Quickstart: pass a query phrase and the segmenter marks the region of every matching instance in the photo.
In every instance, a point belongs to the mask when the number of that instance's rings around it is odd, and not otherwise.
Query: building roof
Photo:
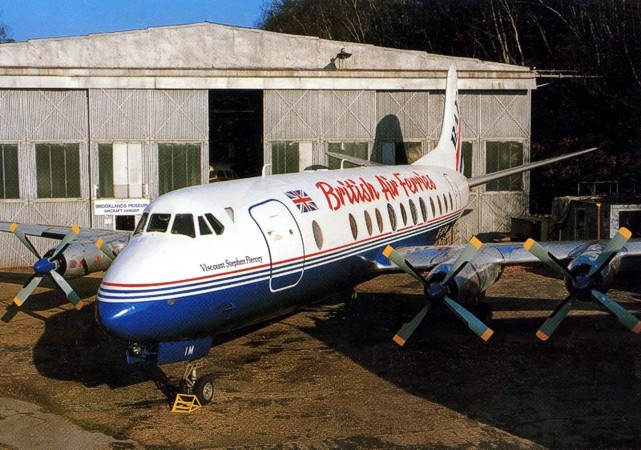
[[[271,32],[255,29],[228,26],[204,22],[188,25],[157,27],[140,30],[73,37],[42,39],[0,45],[0,88],[148,88],[199,89],[222,88],[297,89],[443,89],[446,70],[453,64],[459,71],[462,89],[535,89],[535,73],[526,67],[490,62],[469,58],[458,58],[426,53]],[[336,58],[341,51],[351,55],[345,59]]]

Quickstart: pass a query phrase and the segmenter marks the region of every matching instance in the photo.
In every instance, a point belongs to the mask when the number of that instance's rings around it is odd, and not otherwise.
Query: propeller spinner
[[[625,326],[635,333],[641,332],[641,321],[603,293],[596,288],[601,273],[608,265],[625,244],[631,236],[631,231],[622,227],[591,264],[587,272],[572,273],[555,257],[542,246],[532,239],[528,239],[524,244],[524,248],[535,256],[552,269],[567,279],[570,295],[564,299],[535,334],[542,341],[546,342],[569,312],[575,300],[581,296],[587,296],[593,298],[616,317]]]
[[[37,259],[33,267],[35,272],[14,298],[14,303],[18,306],[22,306],[37,287],[45,276],[49,276],[57,287],[59,287],[65,294],[70,303],[72,303],[76,309],[81,309],[83,305],[79,297],[63,276],[56,271],[60,266],[58,258],[77,236],[80,232],[80,228],[76,225],[72,226],[70,232],[66,234],[53,251],[41,257],[36,249],[21,230],[19,224],[13,223],[10,227],[10,231],[24,244]]]
[[[382,254],[389,259],[405,272],[412,276],[425,286],[426,304],[410,322],[404,324],[393,339],[398,345],[403,346],[423,320],[433,303],[438,301],[442,302],[475,333],[486,342],[494,332],[469,311],[450,297],[448,282],[460,272],[470,260],[472,260],[483,245],[481,241],[474,237],[459,256],[443,279],[438,281],[428,281],[406,260],[388,245]]]

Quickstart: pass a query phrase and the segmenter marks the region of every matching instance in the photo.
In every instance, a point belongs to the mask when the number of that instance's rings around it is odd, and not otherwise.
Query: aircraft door
[[[270,200],[253,206],[249,210],[251,216],[258,226],[267,244],[270,256],[270,291],[275,292],[296,286],[302,278],[304,271],[304,264],[305,250],[301,232],[295,219],[286,206],[277,200]]]

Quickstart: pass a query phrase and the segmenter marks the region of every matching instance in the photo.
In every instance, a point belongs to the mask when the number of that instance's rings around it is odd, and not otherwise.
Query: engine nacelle
[[[450,280],[447,285],[449,292],[449,296],[462,303],[476,304],[486,289],[493,285],[499,279],[501,272],[501,268],[499,264],[487,263],[476,264],[470,261],[457,275]],[[427,282],[438,282],[444,279],[446,275],[451,269],[453,264],[448,262],[440,264],[431,271]]]
[[[56,258],[59,268],[56,270],[67,279],[79,278],[88,274],[107,270],[111,264],[112,260],[100,250],[96,247],[94,242],[73,242]],[[47,251],[46,257],[52,254],[54,250]]]
[[[605,246],[603,243],[598,242],[587,245],[581,248],[576,252],[569,255],[572,258],[567,267],[569,272],[575,277],[582,275],[587,275]],[[612,260],[599,272],[592,275],[591,287],[599,289],[602,292],[606,292],[613,279],[618,272],[621,266],[621,256],[628,251],[623,247]],[[566,278],[565,282],[568,292],[575,293],[576,289],[571,279]]]

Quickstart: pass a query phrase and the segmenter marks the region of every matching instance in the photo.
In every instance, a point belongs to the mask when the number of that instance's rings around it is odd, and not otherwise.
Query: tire
[[[208,374],[203,376],[196,380],[193,391],[201,405],[206,405],[212,402],[214,398],[214,384],[212,375]]]

